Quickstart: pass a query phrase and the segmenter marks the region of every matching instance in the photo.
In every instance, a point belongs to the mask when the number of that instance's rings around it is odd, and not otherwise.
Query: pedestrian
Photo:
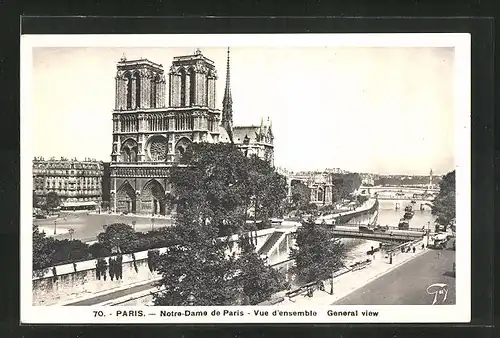
[[[421,249],[423,250],[425,247],[423,243],[422,242]]]
[[[413,253],[415,253],[416,249],[417,248],[413,247]]]

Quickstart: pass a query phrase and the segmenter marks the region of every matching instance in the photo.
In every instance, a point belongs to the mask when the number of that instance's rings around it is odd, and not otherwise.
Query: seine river
[[[431,213],[430,207],[425,206],[425,210],[420,210],[420,204],[411,204],[410,201],[401,201],[399,209],[396,210],[394,201],[382,200],[379,202],[378,219],[377,223],[381,225],[397,226],[404,213],[404,208],[409,205],[412,205],[414,210],[414,216],[409,222],[410,228],[420,228],[424,225],[427,229],[427,223],[430,222],[430,226],[433,226],[435,218]],[[369,215],[356,217],[349,222],[351,223],[365,223],[373,216]]]
[[[378,218],[377,223],[381,225],[397,226],[404,213],[404,209],[407,205],[411,205],[409,201],[402,201],[398,210],[396,210],[394,201],[381,200],[383,201],[379,201]],[[366,259],[367,258],[366,251],[370,250],[371,246],[376,247],[379,245],[376,241],[355,239],[342,239],[342,242],[352,247],[347,253],[345,263],[349,263]],[[431,213],[430,207],[424,210],[420,210],[419,204],[413,205],[414,212],[414,216],[409,222],[411,228],[422,228],[424,225],[427,229],[427,223],[430,222],[430,226],[432,229],[435,218]],[[363,216],[355,217],[348,223],[368,223],[371,219],[373,215],[365,215]]]

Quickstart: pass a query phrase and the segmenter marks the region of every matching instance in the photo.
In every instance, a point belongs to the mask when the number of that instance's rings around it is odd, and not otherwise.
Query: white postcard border
[[[470,242],[470,99],[471,92],[470,85],[470,34],[442,34],[302,34],[232,35],[228,34],[210,35],[25,35],[21,37],[21,140],[21,216],[21,243],[20,280],[21,322],[26,324],[37,323],[174,323],[339,323],[349,322],[356,323],[376,322],[381,323],[444,322],[469,322],[471,317]],[[110,307],[90,307],[32,306],[32,234],[31,229],[32,191],[32,144],[31,105],[32,47],[140,47],[229,46],[293,46],[302,47],[325,46],[376,47],[391,46],[420,47],[455,47],[455,128],[457,207],[457,227],[459,231],[456,244],[456,305],[438,306],[344,306],[314,307],[297,309],[285,306],[273,307],[191,307],[187,308],[171,307],[127,307],[126,310],[141,310],[147,313],[156,312],[157,316],[135,317],[119,317],[110,315],[118,309]],[[259,316],[251,315],[257,308],[270,313],[276,310],[287,310],[316,311],[318,316]],[[208,311],[207,317],[159,317],[160,310],[193,311]],[[360,315],[356,317],[328,316],[328,309],[336,311],[379,311],[378,317],[368,317]],[[244,311],[245,316],[210,316],[213,310],[223,313],[223,309]],[[94,311],[103,311],[104,316],[95,316]]]

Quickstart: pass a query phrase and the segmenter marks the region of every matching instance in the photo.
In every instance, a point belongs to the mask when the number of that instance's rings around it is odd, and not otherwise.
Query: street
[[[453,265],[455,261],[455,251],[449,250],[430,250],[377,279],[360,288],[334,303],[334,305],[431,305],[436,297],[436,304],[455,304],[455,289],[456,285],[453,270]],[[438,286],[428,288],[435,283],[442,283],[448,285],[441,288]],[[446,289],[447,292],[436,294],[439,289]],[[443,299],[446,293],[446,300]]]
[[[84,242],[91,241],[95,241],[98,234],[103,232],[103,224],[124,223],[132,226],[132,221],[136,221],[135,227],[136,231],[146,232],[152,229],[151,221],[151,217],[140,217],[128,215],[104,214],[69,213],[60,218],[40,219],[33,220],[33,223],[39,226],[39,231],[45,231],[48,236],[53,236],[54,226],[58,232],[53,238],[60,240],[69,239],[70,235],[68,229],[73,228],[74,232],[71,238],[81,240]],[[171,219],[163,218],[155,218],[154,229],[171,225],[172,223]],[[53,223],[56,222],[56,226]]]

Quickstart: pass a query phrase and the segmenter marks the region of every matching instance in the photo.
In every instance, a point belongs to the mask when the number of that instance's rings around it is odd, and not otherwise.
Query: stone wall
[[[97,260],[91,260],[70,264],[60,265],[55,267],[56,276],[53,273],[52,268],[49,268],[42,277],[34,277],[32,280],[33,285],[32,290],[32,302],[34,306],[43,305],[60,305],[67,304],[94,297],[100,294],[112,292],[153,281],[159,278],[159,275],[149,270],[147,258],[148,251],[144,251],[131,254],[124,254],[122,257],[122,279],[117,279],[111,280],[109,273],[109,257],[104,258],[108,264],[105,281],[102,276],[100,280],[96,277],[96,268]],[[247,234],[253,239],[257,250],[261,247],[275,230],[273,229],[266,229],[249,233]],[[237,243],[238,235],[230,236],[230,241],[234,243],[226,253],[230,254],[233,252],[239,253],[239,249]],[[167,248],[160,248],[160,253],[166,252]]]

